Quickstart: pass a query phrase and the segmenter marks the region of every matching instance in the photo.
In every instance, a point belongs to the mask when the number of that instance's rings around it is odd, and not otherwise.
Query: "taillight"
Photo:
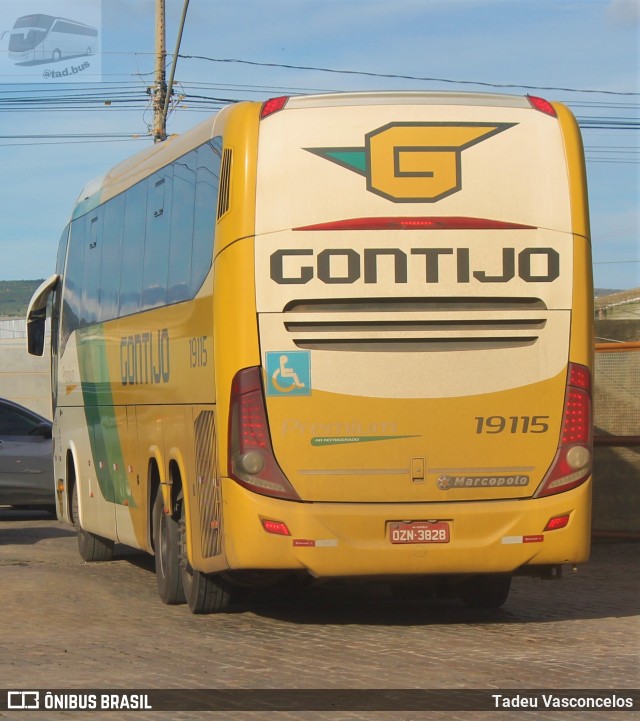
[[[393,216],[389,217],[372,217],[354,218],[337,221],[332,221],[293,228],[294,231],[379,230],[488,230],[535,229],[533,226],[482,218],[468,217],[412,217]]]
[[[232,383],[229,424],[229,456],[228,469],[230,477],[242,485],[260,494],[290,499],[301,500],[278,465],[273,452],[267,420],[260,368],[252,367],[241,370],[237,373]]]
[[[566,491],[583,483],[591,474],[593,453],[592,438],[591,389],[591,376],[588,368],[575,364],[569,364],[569,370],[565,400],[560,444],[553,462],[535,496],[546,496]]]
[[[271,115],[283,109],[289,99],[289,96],[279,96],[281,97],[272,98],[263,102],[260,114],[260,119],[262,120]]]
[[[532,107],[537,110],[546,114],[553,117],[557,117],[556,111],[552,104],[548,101],[542,98],[535,96],[527,95],[527,99]]]
[[[262,525],[265,531],[270,534],[286,536],[290,536],[291,534],[288,528],[284,522],[279,521],[275,521],[267,519],[262,519]]]
[[[566,514],[554,517],[549,520],[546,525],[544,529],[545,533],[547,531],[558,530],[564,528],[568,525],[570,518],[570,514]]]

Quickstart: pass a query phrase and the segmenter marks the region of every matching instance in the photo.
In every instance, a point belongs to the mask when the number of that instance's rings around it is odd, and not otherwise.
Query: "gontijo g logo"
[[[365,147],[321,148],[306,148],[307,151],[364,176],[367,182],[367,190],[395,202],[435,202],[460,190],[462,186],[461,159],[462,151],[512,127],[513,123],[488,123],[394,122],[365,134]]]

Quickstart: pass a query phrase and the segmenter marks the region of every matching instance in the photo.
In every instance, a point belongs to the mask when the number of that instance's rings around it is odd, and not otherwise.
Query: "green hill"
[[[25,318],[28,305],[33,293],[42,282],[42,278],[37,280],[5,281],[0,281],[0,317],[9,318],[20,317]]]

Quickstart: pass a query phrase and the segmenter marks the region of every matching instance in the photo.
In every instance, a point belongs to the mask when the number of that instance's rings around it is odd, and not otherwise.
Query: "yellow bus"
[[[77,527],[80,555],[87,561],[109,560],[115,541],[154,554],[159,594],[166,604],[187,603],[194,613],[223,611],[238,588],[288,584],[291,579],[374,578],[455,592],[469,605],[495,607],[505,603],[513,574],[556,577],[563,564],[578,564],[589,556],[591,479],[592,277],[583,149],[577,124],[565,106],[534,97],[455,93],[371,92],[292,97],[231,105],[189,131],[140,152],[84,188],[60,241],[56,272],[34,293],[28,312],[28,350],[42,355],[45,315],[51,307],[55,478],[59,519]]]

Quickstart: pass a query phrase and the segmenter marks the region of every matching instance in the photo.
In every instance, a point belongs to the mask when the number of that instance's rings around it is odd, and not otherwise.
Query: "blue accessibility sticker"
[[[311,382],[310,351],[279,351],[266,353],[266,391],[269,396],[306,396],[311,394]]]

